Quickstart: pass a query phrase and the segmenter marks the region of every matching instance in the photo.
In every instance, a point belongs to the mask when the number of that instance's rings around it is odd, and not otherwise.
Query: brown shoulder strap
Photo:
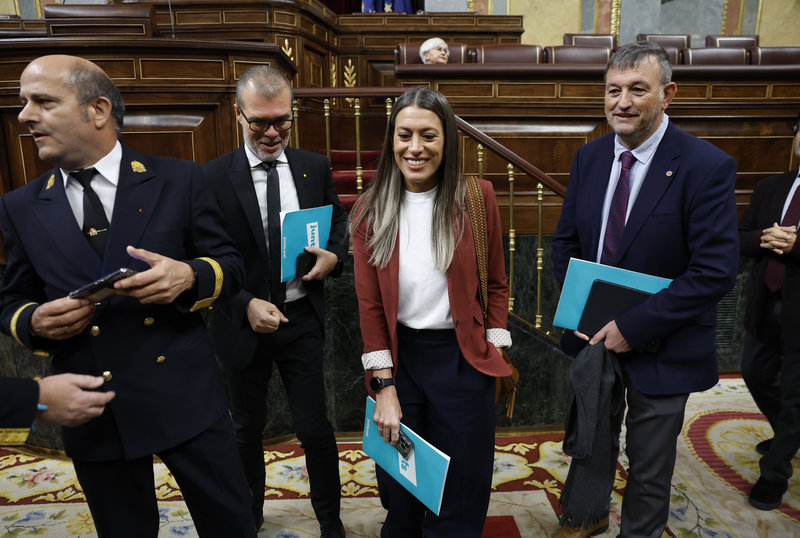
[[[466,196],[466,202],[472,230],[476,253],[476,258],[479,276],[479,281],[481,304],[485,322],[488,317],[488,252],[487,223],[484,200],[478,178],[474,176],[466,176],[467,189]]]

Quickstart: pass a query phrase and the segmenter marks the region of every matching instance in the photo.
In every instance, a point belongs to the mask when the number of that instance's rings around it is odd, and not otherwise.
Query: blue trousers
[[[495,379],[478,371],[468,363],[461,353],[453,330],[419,331],[398,325],[398,367],[396,377],[396,387],[403,415],[402,422],[451,457],[439,517],[433,514],[391,477],[378,468],[377,476],[381,500],[388,513],[381,532],[382,538],[407,538],[424,534],[425,538],[480,537],[488,510],[493,469],[495,422]]]

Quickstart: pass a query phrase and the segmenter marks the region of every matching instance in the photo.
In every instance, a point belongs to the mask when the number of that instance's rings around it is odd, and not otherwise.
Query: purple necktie
[[[772,257],[768,260],[765,275],[765,282],[770,291],[775,292],[781,289],[785,280],[786,264],[784,260],[779,257]],[[800,220],[800,188],[796,189],[780,226],[796,226]]]
[[[601,258],[601,264],[612,265],[616,262],[618,247],[624,230],[630,187],[630,173],[633,163],[637,160],[629,150],[621,154],[621,168],[619,177],[609,210]]]

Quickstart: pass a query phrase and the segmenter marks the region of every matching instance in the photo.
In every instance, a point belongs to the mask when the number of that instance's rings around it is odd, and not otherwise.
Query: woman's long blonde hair
[[[350,230],[353,236],[363,220],[367,221],[366,245],[372,252],[369,262],[373,265],[382,268],[386,267],[395,248],[398,232],[398,220],[400,208],[405,195],[404,178],[395,160],[393,145],[396,116],[404,107],[413,106],[432,111],[440,118],[444,131],[444,146],[443,157],[438,170],[438,187],[434,201],[431,235],[434,265],[436,269],[444,273],[450,266],[455,248],[463,232],[466,187],[460,169],[461,156],[458,135],[454,113],[446,98],[439,92],[427,87],[414,87],[399,97],[394,106],[387,126],[384,144],[376,173],[370,184],[356,203],[351,213]]]

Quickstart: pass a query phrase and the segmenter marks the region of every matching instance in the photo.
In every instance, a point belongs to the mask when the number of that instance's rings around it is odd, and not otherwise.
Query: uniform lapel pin
[[[51,174],[51,175],[48,179],[47,183],[46,184],[46,190],[48,190],[52,187],[53,187],[55,179],[55,174]]]
[[[673,171],[672,170],[668,170],[666,173],[667,178],[668,177],[671,177],[673,175]]]
[[[140,162],[136,160],[132,161],[131,162],[131,167],[134,172],[141,173],[146,172],[146,169],[144,165]]]

